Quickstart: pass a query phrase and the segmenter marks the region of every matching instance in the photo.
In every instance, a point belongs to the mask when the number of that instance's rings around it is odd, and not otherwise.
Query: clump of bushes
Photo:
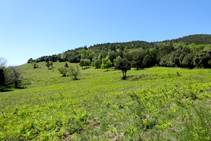
[[[65,67],[61,67],[59,68],[58,69],[59,73],[62,74],[63,77],[66,77],[67,75],[67,68]]]
[[[78,76],[80,75],[80,66],[78,65],[74,65],[76,66],[62,67],[58,68],[59,73],[62,74],[63,77],[69,76],[72,77],[73,80],[78,80]]]
[[[79,65],[74,65],[76,66],[70,66],[68,71],[68,75],[71,76],[73,80],[78,80],[78,75],[80,75],[80,69]]]
[[[21,87],[21,83],[23,79],[22,76],[22,74],[18,67],[12,66],[8,66],[7,68],[6,64],[6,60],[4,58],[0,58],[0,90],[1,88],[5,88],[11,86],[15,85],[13,86],[16,88],[17,88]]]

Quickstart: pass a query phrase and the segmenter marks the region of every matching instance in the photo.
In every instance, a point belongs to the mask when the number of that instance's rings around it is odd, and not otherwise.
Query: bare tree
[[[0,57],[0,68],[6,68],[6,66],[7,60],[4,58]]]
[[[10,84],[13,83],[15,84],[15,88],[18,88],[22,81],[22,79],[20,71],[18,68],[18,67],[11,66],[7,68],[8,74],[9,72],[8,81]]]

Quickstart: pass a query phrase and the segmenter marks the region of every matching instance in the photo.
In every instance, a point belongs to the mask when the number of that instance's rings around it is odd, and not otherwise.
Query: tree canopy
[[[102,61],[101,68],[103,69],[107,69],[108,72],[108,68],[111,68],[112,66],[112,65],[111,61],[107,58],[103,58]]]
[[[82,67],[91,65],[96,68],[101,68],[106,69],[111,63],[114,67],[119,57],[120,58],[128,60],[132,67],[138,68],[143,68],[155,66],[172,67],[195,68],[193,67],[202,68],[211,68],[211,35],[199,34],[197,35],[191,35],[176,39],[168,40],[157,42],[134,41],[128,42],[107,43],[101,44],[96,44],[92,46],[88,47],[87,46],[81,47],[66,51],[57,55],[56,54],[49,56],[43,56],[36,59],[35,60],[31,58],[27,61],[28,63],[46,61],[46,65],[50,67],[49,61],[53,62],[57,61],[61,62],[68,61],[71,63],[79,63]],[[110,61],[108,64],[108,59]]]
[[[119,58],[116,63],[115,65],[115,69],[118,69],[122,71],[123,75],[123,79],[127,78],[126,77],[126,75],[127,71],[131,69],[131,65],[129,61],[125,59]]]

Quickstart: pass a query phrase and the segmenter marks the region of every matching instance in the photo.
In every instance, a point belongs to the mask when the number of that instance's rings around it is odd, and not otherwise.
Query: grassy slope
[[[31,85],[28,85],[26,89],[21,89],[0,93],[0,107],[1,111],[0,116],[0,139],[23,140],[57,140],[61,139],[90,140],[102,140],[109,139],[113,140],[118,139],[124,140],[141,138],[145,140],[155,139],[170,140],[183,140],[182,135],[187,132],[184,123],[188,123],[190,116],[186,111],[193,111],[190,108],[193,102],[204,107],[203,103],[207,103],[207,101],[211,96],[210,90],[211,82],[211,71],[207,69],[203,69],[191,70],[175,68],[152,68],[141,70],[134,70],[128,71],[128,80],[121,80],[122,75],[121,71],[115,71],[111,69],[108,72],[100,69],[89,68],[81,71],[80,80],[74,81],[69,77],[61,77],[56,68],[62,66],[66,63],[54,63],[54,70],[48,70],[44,63],[38,63],[39,69],[33,69],[32,64],[27,64],[20,67],[24,73],[23,75],[26,80],[30,81]]]

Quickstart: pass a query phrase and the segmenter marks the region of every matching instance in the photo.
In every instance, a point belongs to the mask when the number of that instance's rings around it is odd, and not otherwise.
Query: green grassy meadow
[[[63,77],[58,72],[57,68],[64,66],[65,62],[62,63],[56,62],[53,69],[48,70],[44,62],[38,63],[39,68],[33,69],[32,64],[27,64],[20,66],[23,75],[25,87],[24,89],[12,89],[5,92],[0,92],[0,140],[101,140],[163,140],[211,140],[211,134],[210,130],[211,122],[210,110],[211,86],[211,69],[194,69],[168,68],[156,67],[140,70],[132,69],[127,72],[127,80],[122,80],[122,72],[118,70],[109,69],[109,71],[98,69],[90,68],[82,70],[78,80],[72,80],[71,77]]]

